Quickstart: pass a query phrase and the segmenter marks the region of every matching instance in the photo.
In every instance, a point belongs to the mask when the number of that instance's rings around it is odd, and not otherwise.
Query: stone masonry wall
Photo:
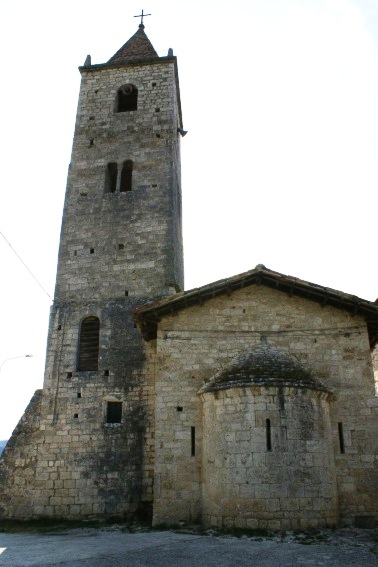
[[[375,380],[375,384],[376,394],[378,397],[378,343],[373,350],[372,354],[373,366]]]
[[[63,215],[54,306],[51,310],[44,385],[38,423],[31,436],[12,437],[12,449],[6,452],[6,462],[0,488],[1,516],[17,518],[40,517],[89,518],[94,517],[151,517],[154,452],[154,390],[147,356],[152,347],[144,343],[132,320],[132,311],[138,306],[183,288],[183,270],[181,220],[180,141],[177,129],[180,124],[179,100],[175,57],[169,57],[146,63],[117,66],[95,66],[83,69],[74,140]],[[99,317],[100,335],[98,371],[77,371],[78,349],[81,322],[88,316]],[[117,90],[129,82],[138,88],[138,110],[116,113]],[[119,178],[124,160],[133,160],[132,191],[119,192]],[[122,401],[122,421],[114,424],[106,422],[107,402]],[[111,162],[118,165],[118,183],[116,192],[108,192],[106,183],[107,165]]]
[[[62,226],[56,289],[56,297],[65,300],[124,298],[126,291],[129,296],[162,296],[183,288],[182,240],[181,235],[181,197],[179,136],[177,129],[179,120],[174,60],[165,59],[153,64],[83,71],[72,156],[69,172]],[[118,180],[124,160],[133,160],[132,191],[111,193],[106,191],[106,171],[108,162],[118,163]],[[129,82],[138,87],[138,111],[115,112],[118,89]]]
[[[340,518],[342,522],[353,523],[355,515],[377,515],[376,440],[377,408],[373,382],[371,358],[365,322],[344,312],[261,286],[251,286],[242,290],[210,300],[201,305],[190,307],[166,317],[159,323],[157,348],[155,432],[156,436],[154,514],[154,523],[188,521],[201,517],[202,507],[200,486],[203,481],[201,468],[203,443],[202,406],[197,392],[215,373],[225,367],[236,356],[258,344],[263,336],[271,344],[293,355],[313,370],[314,374],[336,396],[330,408],[332,450],[335,456],[335,461]],[[195,456],[191,454],[191,427],[195,427]],[[344,452],[340,452],[339,423],[342,423]]]
[[[40,418],[41,412],[42,390],[37,390],[34,394],[5,448],[1,456],[0,463],[0,518],[7,517],[10,510],[14,510],[16,514],[21,513],[25,513],[30,517],[32,513],[33,502],[29,498],[29,503],[25,504],[24,496],[29,494],[30,483],[35,477],[35,473],[38,456],[36,441],[39,437]],[[8,482],[11,479],[13,486]]]
[[[337,522],[337,495],[333,449],[330,439],[329,405],[328,394],[305,388],[288,388],[251,386],[243,388],[235,388],[203,394],[202,494],[203,502],[203,522],[209,526],[261,529],[297,529],[324,526],[335,526]],[[269,446],[267,449],[267,419],[269,419]]]

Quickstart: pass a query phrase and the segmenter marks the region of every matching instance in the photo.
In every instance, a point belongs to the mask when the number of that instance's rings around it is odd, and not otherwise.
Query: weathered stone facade
[[[208,525],[280,529],[327,526],[376,518],[378,509],[377,446],[378,398],[374,397],[374,383],[368,330],[365,317],[350,313],[346,302],[343,309],[325,303],[330,290],[278,274],[259,266],[251,272],[141,308],[136,315],[146,338],[156,345],[155,387],[156,399],[155,424],[154,523],[175,523],[181,521],[201,521]],[[249,359],[262,342],[281,355],[272,359],[262,379],[260,366],[241,371],[241,360]],[[312,382],[298,378],[298,371],[287,374],[281,358],[292,356],[311,377]],[[352,303],[358,299],[333,291],[341,306],[341,298]],[[298,297],[295,288],[302,284],[309,298]],[[375,313],[374,305],[366,301],[366,308]],[[268,425],[270,441],[266,439]]]
[[[378,400],[375,396],[371,350],[378,340],[378,305],[259,267],[245,274],[184,293],[181,223],[180,136],[182,125],[176,58],[170,53],[159,59],[142,27],[105,65],[91,65],[89,56],[81,69],[82,79],[63,217],[54,305],[51,310],[44,387],[35,394],[0,459],[0,518],[150,518],[154,523],[201,522],[207,525],[279,529],[332,525],[377,519],[377,445]]]
[[[21,423],[3,455],[0,481],[0,515],[19,518],[49,516],[76,518],[102,515],[125,517],[136,514],[151,515],[153,471],[153,414],[150,399],[153,394],[146,361],[146,347],[133,322],[132,312],[138,306],[183,288],[183,265],[181,220],[180,129],[182,125],[176,58],[172,55],[159,58],[141,27],[126,45],[105,65],[91,65],[89,57],[80,71],[82,76],[72,154],[63,215],[54,305],[51,310],[44,385],[40,405],[38,424],[26,435]],[[89,317],[99,321],[98,362],[94,369],[82,370],[78,357],[82,321]],[[134,109],[119,110],[119,91],[126,85],[137,93]],[[122,402],[122,419],[117,423],[107,423],[106,415],[109,402]],[[132,164],[127,186],[122,186],[123,164]],[[111,187],[109,177],[112,171],[115,178]]]

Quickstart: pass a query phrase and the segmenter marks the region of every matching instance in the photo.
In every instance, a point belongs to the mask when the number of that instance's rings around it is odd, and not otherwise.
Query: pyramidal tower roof
[[[140,61],[153,59],[157,59],[158,55],[144,31],[144,25],[139,23],[139,27],[136,33],[115,53],[107,63],[108,64],[125,64]]]

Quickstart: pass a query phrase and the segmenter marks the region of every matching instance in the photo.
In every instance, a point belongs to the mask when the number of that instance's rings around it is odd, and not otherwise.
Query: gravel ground
[[[147,531],[137,529],[131,533],[118,526],[102,529],[84,528],[43,533],[30,532],[0,533],[0,566],[27,567],[31,566],[46,567],[59,566],[86,567],[116,567],[120,566],[133,567],[145,566],[154,567],[211,567],[252,566],[263,567],[298,566],[367,567],[378,566],[378,529],[368,530],[349,528],[334,530],[320,530],[303,533],[286,532],[263,536],[259,535],[244,535],[240,537],[218,533],[210,529],[204,532],[193,529],[185,529],[174,531]]]

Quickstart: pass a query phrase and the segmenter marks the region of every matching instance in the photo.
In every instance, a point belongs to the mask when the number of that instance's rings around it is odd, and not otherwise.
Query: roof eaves
[[[104,69],[112,68],[129,67],[145,65],[155,65],[160,63],[164,63],[166,64],[173,61],[174,63],[176,60],[176,56],[162,56],[164,57],[152,58],[144,58],[140,60],[133,60],[126,62],[117,62],[109,63],[93,64],[85,66],[79,66],[79,72],[91,72]]]
[[[136,320],[147,319],[156,323],[165,315],[196,304],[202,304],[206,301],[224,293],[230,294],[235,290],[250,285],[263,285],[286,293],[290,296],[295,295],[318,303],[325,308],[326,305],[347,311],[355,315],[364,316],[369,326],[369,334],[373,333],[376,338],[374,342],[378,342],[378,305],[350,294],[308,282],[292,276],[288,276],[268,269],[259,265],[253,270],[197,288],[171,296],[140,308],[133,312]]]

